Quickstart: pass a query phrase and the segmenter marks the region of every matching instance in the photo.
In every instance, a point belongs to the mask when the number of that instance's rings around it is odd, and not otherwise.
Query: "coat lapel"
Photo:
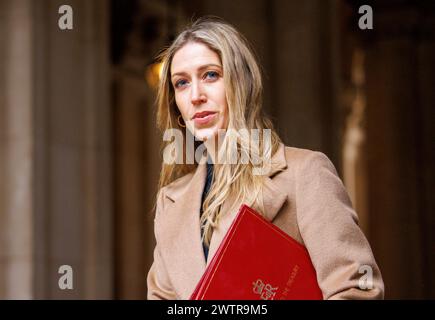
[[[167,190],[166,197],[169,198],[165,207],[165,215],[168,219],[165,222],[165,228],[168,232],[162,237],[163,246],[162,255],[165,255],[165,259],[170,265],[172,282],[177,293],[181,299],[188,299],[199,281],[204,272],[206,263],[201,241],[200,226],[200,209],[202,192],[205,184],[206,174],[206,168],[205,164],[200,164],[195,171],[193,176],[187,185]]]
[[[272,158],[272,167],[265,180],[263,191],[264,212],[262,212],[263,217],[272,222],[278,212],[283,205],[287,198],[286,194],[280,191],[273,181],[273,176],[287,167],[285,156],[285,148],[282,143]],[[231,198],[226,200],[223,207],[223,215],[220,220],[217,228],[214,229],[211,240],[207,262],[206,266],[208,266],[229,228],[231,224],[234,220],[238,212],[240,205],[232,208],[235,198]]]
[[[238,212],[238,206],[234,208],[234,198],[230,198],[225,201],[222,215],[217,228],[213,230],[208,256],[206,264],[201,241],[200,228],[200,209],[202,192],[205,184],[206,174],[206,164],[199,164],[188,184],[183,187],[172,188],[166,192],[166,196],[173,201],[165,207],[165,216],[169,217],[165,225],[169,225],[168,233],[171,237],[165,237],[165,251],[167,255],[165,260],[176,266],[171,272],[178,273],[171,277],[174,286],[181,299],[188,299],[195,288],[206,268],[212,259],[226,233]],[[286,200],[286,194],[280,191],[273,181],[273,176],[287,167],[284,145],[282,143],[272,159],[272,168],[265,180],[263,194],[264,210],[263,215],[267,220],[272,221]],[[170,219],[176,214],[177,218]]]

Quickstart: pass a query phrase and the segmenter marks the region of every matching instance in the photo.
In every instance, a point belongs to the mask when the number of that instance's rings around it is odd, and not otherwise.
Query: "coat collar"
[[[165,216],[179,215],[176,219],[168,219],[165,224],[170,229],[166,229],[171,236],[165,239],[169,241],[165,246],[167,250],[167,257],[177,267],[173,279],[173,284],[181,299],[188,299],[195,288],[206,268],[212,259],[231,224],[238,212],[238,208],[231,208],[234,199],[227,199],[222,209],[224,214],[222,215],[218,226],[213,232],[210,244],[208,257],[206,263],[203,251],[200,234],[200,213],[201,198],[206,178],[206,164],[199,164],[194,172],[178,180],[168,187],[165,194],[169,201],[169,205],[165,205]],[[272,166],[266,178],[263,190],[264,216],[268,221],[272,221],[286,200],[286,194],[280,191],[273,181],[275,175],[287,167],[284,144],[280,144],[279,148],[272,158]]]

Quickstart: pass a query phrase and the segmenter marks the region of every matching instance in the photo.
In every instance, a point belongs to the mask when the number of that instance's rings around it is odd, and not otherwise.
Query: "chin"
[[[217,134],[217,129],[215,128],[205,128],[201,129],[196,129],[195,131],[195,135],[199,141],[205,141],[213,137]]]
[[[214,125],[214,126],[206,128],[195,128],[195,136],[202,141],[215,137],[219,134],[220,130],[224,130],[226,129],[218,125]]]

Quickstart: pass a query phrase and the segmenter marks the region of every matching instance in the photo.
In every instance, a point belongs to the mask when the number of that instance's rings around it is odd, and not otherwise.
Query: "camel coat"
[[[357,224],[358,219],[347,193],[331,161],[322,153],[309,150],[287,147],[281,144],[272,159],[273,168],[267,177],[263,193],[265,210],[263,216],[307,248],[315,268],[319,285],[323,293],[324,299],[382,299],[384,295],[384,283],[368,242]],[[218,227],[214,229],[210,243],[208,259],[205,260],[200,233],[200,212],[201,198],[206,178],[206,165],[202,164],[193,172],[182,177],[161,189],[158,195],[154,226],[156,245],[154,252],[154,261],[147,275],[148,299],[188,299],[214,255],[237,213],[238,208],[229,212],[231,200],[229,199],[224,203],[222,216]],[[358,284],[361,278],[368,275],[367,266],[373,271],[372,289],[361,289]]]

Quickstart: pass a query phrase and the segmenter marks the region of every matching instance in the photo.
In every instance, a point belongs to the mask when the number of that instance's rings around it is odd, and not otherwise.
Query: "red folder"
[[[322,293],[318,285],[315,271],[306,248],[277,227],[265,219],[253,209],[246,205],[242,205],[236,217],[190,298],[192,300],[322,300]]]

